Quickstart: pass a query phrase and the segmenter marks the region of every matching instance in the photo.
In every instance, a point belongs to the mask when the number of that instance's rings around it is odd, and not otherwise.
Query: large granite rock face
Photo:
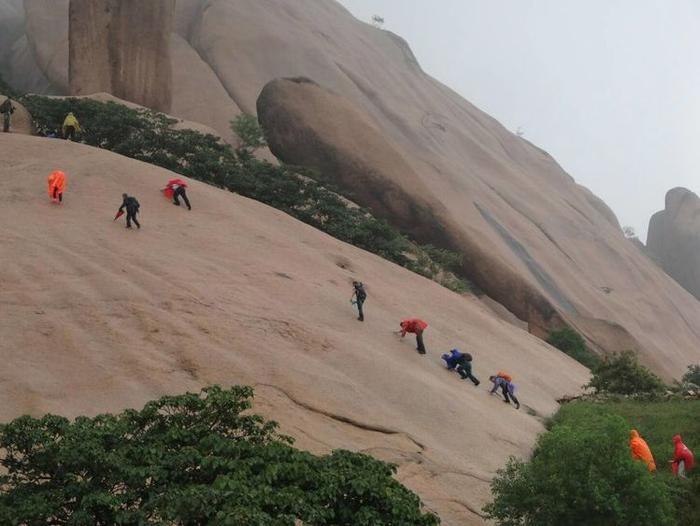
[[[255,386],[254,411],[280,422],[282,432],[295,437],[297,446],[323,455],[339,448],[363,452],[398,465],[397,478],[419,494],[426,506],[440,514],[443,526],[484,526],[480,510],[490,499],[489,481],[510,455],[527,457],[545,419],[557,409],[557,398],[577,394],[590,375],[584,367],[525,332],[493,316],[474,298],[461,296],[374,255],[341,242],[263,204],[196,181],[187,181],[196,216],[171,205],[158,190],[175,175],[167,170],[73,142],[12,135],[0,137],[0,222],[13,228],[0,231],[3,305],[0,320],[3,366],[0,394],[0,422],[25,414],[57,413],[71,417],[137,407],[160,395],[194,391],[211,384]],[[439,354],[459,342],[475,355],[475,374],[482,380],[507,364],[523,393],[520,412],[458,378],[441,366]],[[133,236],[104,216],[125,189],[140,198],[144,228]],[[431,324],[426,333],[427,356],[417,355],[413,339],[400,340],[390,333],[402,317],[417,312]],[[61,208],[51,206],[42,190],[46,175],[58,166],[68,174],[68,189]],[[347,297],[356,278],[370,280],[367,322],[360,327]]]
[[[665,201],[665,210],[655,213],[650,220],[647,241],[647,248],[661,265],[665,271],[689,292],[700,300],[700,198],[694,193],[684,188],[674,188],[667,193]]]
[[[172,72],[170,54],[170,40],[174,24],[175,0],[81,0],[71,0],[69,15],[69,71],[70,93],[74,95],[107,92],[124,99],[155,109],[166,112],[170,111],[172,100]]]
[[[644,361],[666,377],[678,376],[695,357],[700,341],[700,308],[695,300],[623,237],[614,214],[601,200],[575,182],[547,153],[515,135],[449,89],[425,74],[402,38],[354,19],[340,4],[332,0],[178,0],[172,20],[158,21],[157,33],[172,23],[172,113],[181,118],[205,123],[233,141],[227,122],[241,111],[255,114],[259,95],[267,83],[283,77],[305,77],[315,82],[296,92],[277,83],[274,101],[280,127],[286,118],[299,127],[271,133],[271,141],[280,157],[321,168],[331,166],[326,157],[332,154],[342,160],[337,170],[325,173],[374,212],[408,229],[421,239],[461,250],[466,274],[495,299],[528,324],[531,331],[541,337],[551,328],[567,323],[582,332],[594,348],[611,351],[631,347],[639,351]],[[60,91],[63,75],[47,65],[62,63],[47,58],[51,46],[38,43],[51,37],[60,48],[61,37],[32,30],[23,45],[18,39],[14,70],[24,78]],[[319,136],[318,150],[294,137],[294,133]],[[43,0],[46,9],[61,17],[62,3]],[[364,134],[372,138],[373,149],[355,138]],[[93,77],[100,78],[102,70],[98,63]],[[146,18],[140,10],[136,27]],[[160,107],[159,100],[145,106]]]

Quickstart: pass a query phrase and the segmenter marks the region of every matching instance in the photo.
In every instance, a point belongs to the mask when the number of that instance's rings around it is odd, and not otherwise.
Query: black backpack
[[[136,198],[130,196],[126,198],[125,203],[126,207],[132,209],[136,211],[139,211],[140,205]]]
[[[367,296],[367,294],[362,283],[358,283],[355,287],[356,296],[358,300],[362,301],[366,300]]]

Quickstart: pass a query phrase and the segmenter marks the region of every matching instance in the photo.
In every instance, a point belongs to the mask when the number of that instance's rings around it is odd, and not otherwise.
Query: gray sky
[[[623,225],[632,225],[645,241],[649,216],[663,207],[665,192],[676,185],[700,192],[700,0],[339,0],[359,18],[367,22],[374,13],[385,17],[386,27],[407,39],[425,70],[513,130],[521,126],[527,138],[551,153],[578,182],[590,188],[611,206]]]

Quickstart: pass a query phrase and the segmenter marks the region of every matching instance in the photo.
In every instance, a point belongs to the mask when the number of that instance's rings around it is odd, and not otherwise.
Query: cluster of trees
[[[632,350],[618,353],[611,353],[598,360],[597,364],[592,368],[592,379],[586,387],[590,387],[597,393],[601,392],[626,395],[641,394],[653,395],[664,391],[666,387],[662,380],[648,369],[639,363],[637,356]]]
[[[254,150],[265,145],[265,139],[255,117],[242,115],[233,124],[234,130],[243,141],[240,147],[235,149],[214,136],[191,130],[173,130],[174,120],[162,114],[143,109],[132,109],[117,103],[74,98],[56,99],[29,95],[21,99],[33,116],[37,129],[42,133],[60,129],[64,117],[70,110],[78,116],[83,130],[81,142],[159,166],[175,172],[257,200],[276,208],[341,240],[373,253],[436,281],[456,292],[470,291],[470,284],[456,274],[462,258],[456,253],[414,243],[387,222],[376,218],[365,209],[354,206],[332,189],[317,182],[319,175],[297,167],[279,166],[254,158]]]
[[[539,437],[534,453],[528,461],[510,458],[505,468],[499,471],[492,483],[493,502],[485,507],[486,514],[500,526],[531,526],[588,524],[602,526],[634,525],[639,526],[693,524],[700,520],[700,477],[696,473],[688,482],[672,478],[669,474],[651,475],[644,464],[632,461],[629,449],[629,422],[609,408],[622,404],[623,397],[614,397],[603,403],[566,405],[549,424],[549,431]],[[666,410],[679,412],[672,425],[664,429],[664,441],[671,447],[669,429],[687,428],[688,416],[678,408],[666,402],[645,402],[640,400],[661,400],[656,396],[670,387],[638,361],[636,353],[629,351],[598,356],[588,350],[582,337],[570,328],[550,333],[548,342],[591,368],[592,378],[586,386],[598,393],[617,395],[638,395],[628,403],[639,405],[634,409],[651,418],[656,418],[646,409],[649,403],[665,404]],[[682,385],[700,385],[700,365],[690,365],[682,380]]]
[[[552,331],[547,338],[547,342],[591,369],[592,377],[590,382],[584,387],[592,389],[597,393],[603,393],[619,395],[648,395],[653,396],[672,388],[668,386],[656,375],[647,368],[639,363],[637,356],[633,351],[626,351],[615,353],[610,353],[600,356],[590,350],[582,336],[571,328],[566,327],[560,330]],[[690,365],[682,380],[682,385],[692,384],[700,385],[700,365]]]
[[[628,443],[629,427],[623,418],[612,415],[592,416],[587,420],[578,422],[576,427],[565,424],[556,425],[547,433],[540,436],[531,460],[527,462],[511,458],[504,469],[499,470],[492,483],[493,502],[486,506],[484,512],[501,526],[589,525],[604,526],[632,525],[639,526],[676,526],[676,513],[670,487],[647,471],[646,466],[631,459]]]
[[[682,378],[681,385],[690,385],[700,387],[700,364],[692,364],[694,365],[689,365],[686,372]]]
[[[277,424],[250,413],[252,388],[237,386],[227,390],[214,386],[197,393],[166,397],[147,403],[144,408],[71,421],[51,414],[40,418],[22,417],[0,427],[0,487],[0,523],[8,525],[184,525],[207,524],[261,526],[293,526],[297,524],[347,526],[433,526],[439,524],[437,516],[422,511],[419,498],[394,479],[395,467],[361,454],[339,450],[322,457],[295,449],[290,438],[277,433]]]

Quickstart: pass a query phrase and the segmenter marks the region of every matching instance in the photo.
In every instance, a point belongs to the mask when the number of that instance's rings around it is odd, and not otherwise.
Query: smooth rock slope
[[[197,182],[191,182],[192,212],[174,206],[158,192],[173,173],[100,150],[60,140],[8,135],[0,136],[0,245],[1,335],[1,420],[49,411],[73,416],[136,406],[159,395],[197,389],[202,385],[243,383],[256,386],[256,410],[280,421],[284,430],[298,439],[298,446],[321,452],[340,447],[363,451],[400,465],[399,478],[421,495],[428,507],[439,512],[446,525],[482,524],[478,512],[489,497],[488,481],[509,455],[526,455],[542,428],[541,419],[556,409],[556,397],[577,391],[589,376],[583,367],[528,333],[496,318],[474,298],[464,298],[386,261],[338,241],[264,205]],[[485,382],[477,389],[444,370],[438,355],[457,345],[475,355],[475,373]],[[488,374],[502,367],[514,373],[524,407],[518,412],[487,392]],[[417,355],[412,339],[401,340],[392,334],[403,316],[421,316],[431,324],[426,334],[428,356]],[[112,220],[123,191],[137,196],[142,206],[142,230],[128,230]],[[46,174],[59,167],[69,175],[64,205],[50,204],[45,189]],[[368,285],[367,322],[358,322],[349,300],[352,280],[359,278]]]
[[[347,192],[361,197],[369,181],[373,194],[390,191],[391,205],[378,206],[367,191],[358,202],[404,226],[409,224],[420,238],[462,251],[465,273],[493,298],[529,325],[530,331],[543,338],[549,330],[567,324],[584,334],[592,347],[601,351],[638,350],[644,362],[668,379],[679,376],[689,363],[697,362],[700,337],[700,304],[624,238],[613,212],[598,198],[575,182],[547,153],[515,135],[423,71],[405,41],[391,32],[379,30],[359,21],[334,0],[181,0],[175,4],[171,52],[173,112],[178,117],[207,124],[232,141],[227,122],[241,111],[254,113],[261,90],[276,79],[305,77],[314,81],[327,96],[321,97],[307,84],[292,98],[292,91],[280,83],[273,84],[277,94],[271,111],[297,125],[288,134],[272,133],[273,146],[280,156],[321,168],[330,155],[339,154],[354,169],[361,160],[362,177],[354,177],[358,170],[336,170],[324,175],[337,178]],[[42,32],[36,18],[67,17],[65,1],[26,0],[26,34],[18,37],[9,56],[11,76],[30,86],[45,77],[49,89],[60,86],[65,75],[56,73],[62,54],[42,41],[62,42],[68,24],[55,23]],[[0,0],[10,24],[16,24],[16,0]],[[300,150],[294,136],[311,133],[323,139]],[[370,157],[362,139],[372,135],[379,138]],[[392,165],[373,162],[383,158],[397,160]]]

